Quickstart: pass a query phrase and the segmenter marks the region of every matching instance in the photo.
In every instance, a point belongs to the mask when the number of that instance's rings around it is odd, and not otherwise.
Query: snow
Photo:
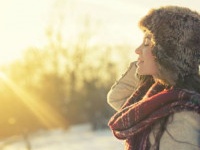
[[[125,142],[116,139],[113,135],[109,129],[98,130],[96,131],[92,131],[90,126],[87,124],[83,124],[85,125],[79,125],[71,127],[69,130],[57,129],[49,131],[41,131],[28,136],[25,141],[25,139],[21,138],[20,140],[16,140],[9,143],[9,145],[4,146],[3,150],[123,150],[124,145],[122,144]],[[9,141],[5,141],[0,143],[0,148],[7,142]]]

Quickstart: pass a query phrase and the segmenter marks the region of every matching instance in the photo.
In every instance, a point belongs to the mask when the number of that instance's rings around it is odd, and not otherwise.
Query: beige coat
[[[115,83],[111,88],[107,95],[107,100],[108,104],[116,110],[119,110],[126,100],[132,94],[135,89],[137,85],[139,80],[136,78],[135,74],[136,68],[135,63],[137,62],[132,62],[128,68],[128,70],[122,76],[119,80],[115,82]]]
[[[181,111],[183,112],[176,113],[168,119],[174,119],[167,126],[167,128],[162,137],[160,143],[160,150],[200,150],[200,117],[197,113],[186,111]],[[111,107],[118,111],[121,106],[122,106],[128,97],[130,97],[138,83],[138,79],[135,76],[135,72],[136,68],[135,66],[135,62],[132,62],[130,66],[126,72],[111,88],[107,96],[107,101]],[[153,134],[157,131],[157,127],[156,125],[150,134],[149,139],[152,146],[155,141]],[[153,146],[151,148],[150,150],[154,150]]]

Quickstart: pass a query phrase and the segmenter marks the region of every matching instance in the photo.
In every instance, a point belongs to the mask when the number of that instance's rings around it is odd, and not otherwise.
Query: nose
[[[135,49],[135,53],[138,54],[142,53],[141,52],[141,46],[139,46],[139,47]]]

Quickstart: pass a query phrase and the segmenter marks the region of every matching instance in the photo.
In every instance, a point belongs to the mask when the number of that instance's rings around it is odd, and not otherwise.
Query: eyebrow
[[[144,40],[149,40],[154,46],[155,43],[152,38],[153,38],[151,34],[146,33],[144,37]]]
[[[144,38],[146,38],[151,39],[151,35],[147,34],[147,36],[146,34]]]

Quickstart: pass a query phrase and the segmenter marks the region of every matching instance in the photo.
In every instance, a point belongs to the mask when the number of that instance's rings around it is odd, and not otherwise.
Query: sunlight
[[[0,79],[4,80],[3,81],[7,80],[7,78],[5,74],[1,72],[0,73]]]
[[[0,54],[0,63],[5,63],[10,62],[16,59],[20,58],[21,54],[24,50],[25,49],[30,46],[40,46],[44,44],[46,42],[44,38],[44,29],[47,13],[51,6],[54,0],[44,0],[37,2],[39,1],[29,0],[30,1],[24,0],[19,0],[15,1],[11,0],[8,0],[4,1],[0,1],[0,19],[1,23],[0,28],[0,38],[1,42],[0,49],[1,49]]]
[[[2,72],[0,72],[0,79],[12,90],[29,109],[43,124],[46,127],[50,129],[53,126],[62,127],[66,126],[63,123],[65,122],[63,117],[54,110],[53,109],[52,107],[42,101],[37,101],[37,99],[32,95],[31,95],[24,90],[22,89],[18,86],[12,81]],[[9,123],[12,123],[12,125],[15,121],[12,117],[10,120],[9,118]]]
[[[64,17],[68,17],[65,21],[64,28],[62,32],[64,38],[68,37],[67,40],[73,39],[77,37],[77,33],[83,26],[81,20],[86,16],[90,17],[92,22],[95,23],[96,21],[103,26],[97,26],[96,36],[98,40],[97,42],[101,41],[107,42],[118,43],[122,41],[128,42],[137,45],[139,39],[138,34],[139,34],[138,30],[137,23],[142,16],[147,13],[145,12],[153,7],[157,7],[161,5],[178,5],[187,6],[197,10],[199,10],[199,0],[193,0],[192,3],[188,1],[183,0],[175,1],[171,0],[165,1],[162,0],[158,1],[152,0],[145,2],[138,0],[133,1],[131,0],[121,1],[123,0],[112,0],[108,1],[104,0],[99,1],[95,0],[48,0],[37,1],[35,0],[16,0],[18,1],[10,0],[5,0],[7,1],[0,0],[0,19],[1,23],[0,28],[0,39],[1,43],[0,48],[0,63],[6,63],[18,58],[25,49],[30,46],[35,46],[37,47],[45,45],[47,41],[45,34],[46,27],[50,25],[58,23],[56,22],[59,17],[55,16],[61,12]],[[67,5],[62,5],[56,8],[55,7],[56,2],[59,3],[67,3]],[[55,14],[51,13],[55,11]]]

